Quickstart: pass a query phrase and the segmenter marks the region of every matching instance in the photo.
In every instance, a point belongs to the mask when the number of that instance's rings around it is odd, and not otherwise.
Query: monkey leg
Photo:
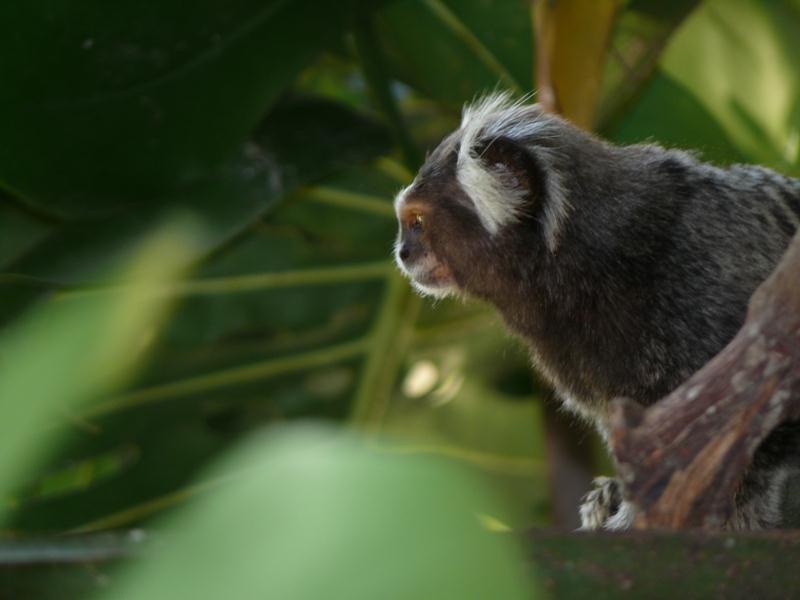
[[[581,529],[588,531],[600,529],[619,530],[630,528],[633,521],[633,508],[629,503],[623,500],[622,493],[622,484],[617,478],[599,477],[594,479],[593,483],[595,487],[584,496],[583,501],[580,507]]]

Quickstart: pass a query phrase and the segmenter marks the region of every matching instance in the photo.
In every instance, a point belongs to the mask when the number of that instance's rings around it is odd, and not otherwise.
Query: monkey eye
[[[423,216],[419,213],[413,213],[410,225],[410,229],[413,231],[421,231],[423,227],[423,223],[424,221]]]

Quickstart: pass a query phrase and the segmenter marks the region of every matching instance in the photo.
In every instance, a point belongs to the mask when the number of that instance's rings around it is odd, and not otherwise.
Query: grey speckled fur
[[[536,367],[551,382],[569,408],[591,421],[605,435],[609,400],[620,396],[648,405],[665,396],[722,349],[743,324],[750,295],[775,267],[800,223],[800,182],[759,166],[737,165],[725,168],[702,162],[693,154],[652,145],[614,146],[534,107],[509,103],[506,98],[492,98],[471,111],[471,116],[431,154],[412,185],[404,193],[404,201],[423,203],[429,216],[421,245],[451,273],[453,291],[485,299],[495,305],[511,329],[527,341]],[[800,469],[800,428],[787,425],[780,444],[764,444],[739,494],[730,528],[747,529],[781,526],[786,475]],[[505,215],[493,207],[492,222],[503,225],[489,232],[478,214],[482,207],[469,196],[487,189],[498,199],[505,189],[514,209]],[[471,182],[476,181],[475,169],[481,168],[486,178],[467,190],[457,172],[464,166],[471,159]],[[472,147],[464,150],[459,141],[466,130]],[[401,228],[400,246],[406,238]]]

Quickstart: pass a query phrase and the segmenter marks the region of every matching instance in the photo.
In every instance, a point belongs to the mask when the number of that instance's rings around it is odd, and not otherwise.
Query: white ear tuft
[[[555,164],[556,153],[551,144],[544,146],[535,143],[537,138],[553,138],[557,136],[559,126],[565,126],[559,120],[543,114],[538,107],[525,104],[527,97],[514,101],[510,92],[500,92],[485,96],[463,109],[461,128],[462,133],[457,163],[457,179],[472,200],[479,218],[488,232],[494,236],[503,226],[520,219],[528,190],[513,185],[513,179],[500,169],[493,169],[482,161],[477,148],[484,148],[500,137],[506,137],[521,144],[542,163],[546,171],[544,219],[546,243],[552,252],[557,248],[559,234],[570,210],[565,190]]]
[[[524,203],[526,193],[518,188],[504,186],[504,179],[499,172],[491,169],[481,161],[480,157],[470,156],[463,160],[459,159],[457,174],[459,183],[474,204],[476,212],[484,227],[492,235],[497,233],[501,227],[517,219]]]

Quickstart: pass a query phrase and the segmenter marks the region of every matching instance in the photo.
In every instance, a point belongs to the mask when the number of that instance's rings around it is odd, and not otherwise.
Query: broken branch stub
[[[637,508],[635,526],[639,528],[719,528],[730,518],[734,495],[759,444],[782,422],[800,418],[800,237],[798,233],[773,274],[756,290],[751,299],[745,324],[734,339],[712,360],[668,396],[647,409],[626,401],[616,402],[612,412],[611,446],[626,488],[626,496]]]

